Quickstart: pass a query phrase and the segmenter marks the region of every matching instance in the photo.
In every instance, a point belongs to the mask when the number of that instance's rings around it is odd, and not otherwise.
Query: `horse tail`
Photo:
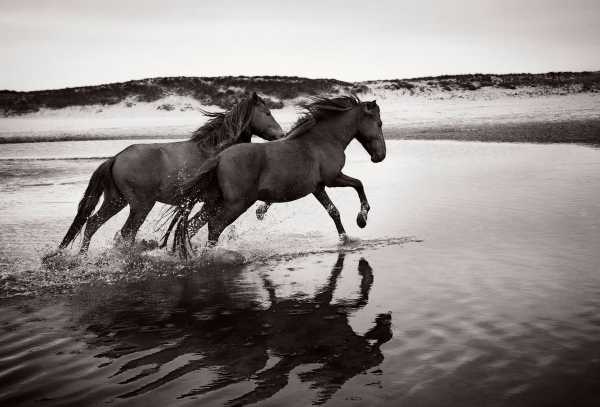
[[[198,169],[192,178],[181,187],[180,194],[180,200],[182,201],[195,203],[201,201],[214,184],[216,177],[216,171],[221,157],[217,155],[206,160]]]
[[[219,162],[219,156],[217,155],[207,160],[196,172],[190,181],[183,185],[180,191],[179,199],[182,203],[173,209],[170,215],[172,219],[167,230],[162,238],[161,247],[166,246],[168,238],[174,229],[173,252],[178,248],[181,256],[187,259],[188,247],[190,244],[190,240],[188,232],[189,224],[189,216],[194,205],[198,202],[202,201],[212,193],[220,192],[216,183],[216,172]]]
[[[159,244],[159,248],[163,248],[166,247],[169,237],[172,232],[173,229],[177,224],[180,218],[179,214],[175,213],[176,209],[177,209],[178,208],[174,207],[170,209],[169,210],[165,216],[172,219],[171,220],[168,227],[166,232],[163,235]]]
[[[112,168],[114,161],[114,157],[100,164],[91,177],[89,183],[82,198],[79,203],[77,213],[71,225],[59,246],[60,250],[66,248],[78,235],[92,213],[96,206],[107,185],[114,184],[112,177]]]
[[[191,244],[189,234],[189,215],[191,211],[190,205],[180,209],[177,215],[179,219],[175,228],[172,249],[174,253],[177,249],[181,258],[187,259],[188,255],[188,246],[191,247]]]

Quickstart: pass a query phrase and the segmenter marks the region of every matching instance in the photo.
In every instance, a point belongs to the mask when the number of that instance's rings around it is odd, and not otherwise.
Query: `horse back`
[[[202,153],[194,143],[181,142],[173,143],[135,144],[128,147],[116,156],[113,168],[113,176],[118,187],[125,192],[130,190],[130,194],[167,203],[169,203],[176,189],[190,177],[206,158],[206,154]]]

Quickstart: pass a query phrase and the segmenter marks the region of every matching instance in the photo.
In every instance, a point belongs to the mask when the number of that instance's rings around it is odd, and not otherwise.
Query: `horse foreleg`
[[[348,176],[342,173],[340,173],[336,179],[326,186],[335,187],[351,187],[355,189],[359,197],[361,205],[361,209],[358,215],[356,220],[359,227],[363,228],[366,226],[368,214],[370,207],[361,181],[357,179]]]
[[[336,227],[339,237],[341,241],[346,241],[346,232],[342,224],[339,212],[337,208],[333,203],[326,192],[324,187],[320,186],[313,194],[318,201],[325,209],[333,221]]]

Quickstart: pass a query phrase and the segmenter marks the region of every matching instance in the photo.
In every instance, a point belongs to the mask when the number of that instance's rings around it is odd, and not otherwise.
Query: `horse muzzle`
[[[371,155],[371,161],[374,163],[378,163],[384,160],[386,156],[386,153],[384,152],[382,153],[376,153]]]
[[[384,139],[382,134],[378,139],[373,141],[370,145],[370,148],[367,150],[370,154],[372,163],[378,163],[384,160],[386,156],[386,147]]]

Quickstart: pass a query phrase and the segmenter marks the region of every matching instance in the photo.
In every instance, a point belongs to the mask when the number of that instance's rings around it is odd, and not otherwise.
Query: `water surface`
[[[42,267],[39,256],[57,243],[67,228],[91,172],[102,162],[92,157],[111,155],[128,143],[82,142],[23,145],[0,151],[0,243],[2,311],[0,318],[0,402],[4,405],[247,405],[440,405],[597,405],[600,395],[600,150],[583,146],[407,141],[390,141],[387,161],[374,166],[359,145],[350,145],[345,173],[363,179],[372,209],[367,228],[361,230],[353,223],[359,204],[354,190],[330,190],[350,234],[361,240],[339,248],[332,221],[313,198],[273,206],[262,224],[249,210],[222,238],[221,246],[243,255],[247,261],[239,266],[217,262],[209,266],[199,260],[188,265],[159,251],[123,255],[112,249],[112,237],[124,221],[126,211],[111,220],[96,236],[88,260],[67,257]],[[156,207],[139,237],[157,239],[156,224],[162,208]]]

